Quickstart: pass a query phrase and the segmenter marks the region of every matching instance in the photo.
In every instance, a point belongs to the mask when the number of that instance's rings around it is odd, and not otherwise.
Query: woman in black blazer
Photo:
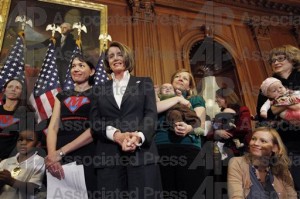
[[[105,54],[105,59],[104,63],[106,71],[111,75],[112,79],[103,85],[93,88],[95,100],[91,110],[92,126],[92,132],[97,141],[97,147],[94,162],[97,171],[98,185],[99,193],[101,197],[106,198],[113,195],[113,198],[155,198],[160,191],[161,187],[159,168],[156,164],[158,160],[156,147],[152,140],[155,129],[155,125],[157,118],[156,104],[153,84],[151,79],[147,77],[135,77],[130,74],[134,67],[134,63],[132,51],[126,46],[117,42],[112,42]]]

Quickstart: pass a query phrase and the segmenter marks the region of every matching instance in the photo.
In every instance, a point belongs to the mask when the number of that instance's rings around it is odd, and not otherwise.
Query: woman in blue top
[[[159,114],[158,119],[158,127],[155,139],[160,157],[160,165],[163,188],[166,193],[172,194],[172,196],[192,198],[204,179],[204,172],[203,167],[200,167],[198,163],[195,162],[200,151],[201,145],[201,138],[192,126],[184,122],[177,122],[173,125],[175,131],[171,130],[170,125],[166,123],[165,112],[171,107],[178,103],[185,105],[189,107],[196,112],[201,121],[201,127],[204,128],[205,118],[206,113],[205,108],[205,102],[203,98],[197,95],[193,95],[192,91],[195,87],[194,77],[185,69],[177,71],[172,77],[171,80],[174,89],[182,93],[182,96],[177,96],[161,101],[157,101],[157,109]]]

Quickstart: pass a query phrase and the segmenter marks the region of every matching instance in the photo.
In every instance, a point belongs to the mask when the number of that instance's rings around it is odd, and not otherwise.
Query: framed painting
[[[19,32],[24,28],[25,39],[25,59],[26,67],[29,67],[39,69],[41,66],[48,46],[42,46],[39,48],[30,49],[29,46],[36,45],[50,39],[52,35],[52,31],[46,31],[47,26],[50,24],[54,24],[58,26],[65,22],[70,23],[71,27],[75,23],[80,23],[85,25],[87,32],[83,31],[79,32],[75,29],[70,32],[76,40],[80,33],[81,39],[82,50],[85,55],[88,54],[97,61],[102,46],[107,45],[105,40],[98,40],[100,34],[107,34],[107,6],[102,4],[80,0],[64,1],[66,0],[28,0],[24,1],[14,0],[0,0],[0,9],[1,13],[0,18],[0,68],[3,66],[7,56],[12,46],[15,42]],[[17,16],[23,16],[26,15],[26,21],[25,28],[20,22],[16,22]]]

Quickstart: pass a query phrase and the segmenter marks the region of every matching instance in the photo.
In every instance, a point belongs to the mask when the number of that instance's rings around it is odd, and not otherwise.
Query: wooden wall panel
[[[245,100],[246,105],[251,109],[252,113],[255,113],[256,102],[259,89],[261,83],[264,79],[266,75],[265,71],[263,70],[264,66],[262,62],[261,55],[258,47],[255,43],[251,33],[247,26],[240,27],[239,26],[234,27],[236,34],[236,38],[235,39],[237,43],[238,48],[237,49],[238,55],[241,60],[237,64],[237,68],[241,85],[242,85],[242,90],[243,96]]]
[[[189,50],[194,43],[205,38],[205,32],[200,28],[204,25],[212,27],[213,31],[214,40],[223,45],[232,55],[236,63],[238,78],[240,82],[239,90],[241,90],[244,101],[254,114],[259,87],[262,81],[271,73],[271,69],[266,60],[267,55],[270,49],[276,46],[285,44],[298,45],[296,38],[291,31],[291,27],[284,26],[284,27],[273,26],[269,27],[268,34],[262,37],[258,37],[249,26],[245,24],[246,20],[254,18],[259,20],[267,16],[273,16],[281,14],[286,15],[283,11],[275,10],[265,10],[261,7],[253,9],[253,5],[237,7],[233,4],[217,3],[209,1],[201,1],[157,0],[155,1],[146,0],[138,2],[150,2],[155,15],[152,24],[140,21],[135,25],[129,22],[127,23],[109,24],[108,29],[113,39],[127,44],[135,50],[138,67],[134,71],[135,75],[142,76],[148,75],[152,77],[155,84],[159,84],[170,81],[171,74],[178,69],[185,68],[190,69],[189,58]],[[132,18],[132,9],[128,0],[99,0],[99,2],[108,5],[108,12],[109,16],[114,17],[122,16],[128,19]],[[167,19],[173,19],[171,23],[165,21]]]
[[[270,37],[272,41],[273,47],[276,47],[287,44],[292,44],[296,45],[297,43],[295,36],[292,33],[292,27],[277,27],[271,26],[270,29]]]
[[[160,15],[159,18],[165,18],[166,20],[165,22],[157,23],[158,37],[158,43],[160,44],[160,48],[157,51],[158,55],[161,60],[161,64],[160,68],[156,67],[156,71],[160,71],[154,75],[159,77],[157,78],[156,79],[156,84],[161,84],[165,82],[170,82],[170,78],[172,74],[178,67],[178,60],[180,60],[181,52],[180,50],[176,48],[176,36],[177,31],[176,26],[177,28],[176,23],[172,23],[172,22],[167,20],[167,19],[171,19],[173,17],[170,15]],[[164,37],[162,36],[165,35]]]
[[[108,5],[108,22],[107,20],[108,26],[108,32],[111,36],[114,41],[118,41],[123,42],[123,43],[132,47],[132,23],[130,10],[129,10],[127,5],[126,4],[122,5],[106,4],[104,5]]]

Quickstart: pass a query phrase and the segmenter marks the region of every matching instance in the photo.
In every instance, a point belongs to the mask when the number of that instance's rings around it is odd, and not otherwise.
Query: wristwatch
[[[63,149],[59,149],[59,155],[62,157],[66,156],[65,155],[65,153],[61,150]]]

